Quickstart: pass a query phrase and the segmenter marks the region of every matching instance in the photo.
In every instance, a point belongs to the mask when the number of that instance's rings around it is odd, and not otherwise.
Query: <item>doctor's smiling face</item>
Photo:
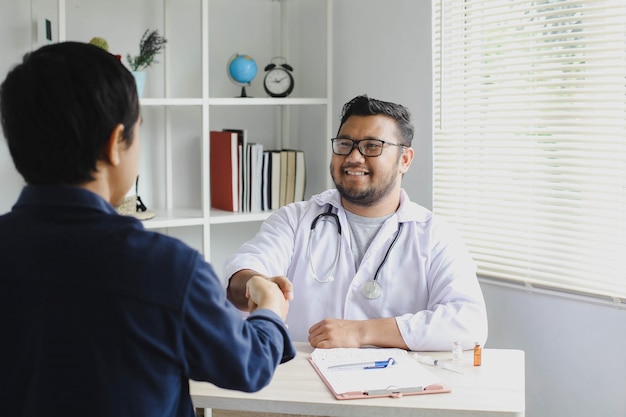
[[[364,156],[355,144],[348,155],[339,155],[333,151],[330,167],[331,176],[341,196],[345,207],[356,214],[371,217],[383,216],[395,212],[399,204],[401,181],[403,174],[407,172],[413,158],[413,149],[409,146],[402,143],[400,131],[395,120],[391,117],[381,114],[361,116],[352,114],[348,117],[340,127],[337,138],[350,139],[356,141],[371,139],[383,141],[381,154],[377,156]],[[347,151],[350,144],[348,140],[343,148]]]

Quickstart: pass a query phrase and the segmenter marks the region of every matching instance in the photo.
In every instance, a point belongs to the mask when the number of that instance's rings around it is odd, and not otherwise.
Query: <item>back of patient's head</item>
[[[22,62],[11,70],[0,87],[0,113],[3,131],[15,166],[28,184],[41,185],[61,184],[76,185],[92,181],[98,159],[106,159],[103,152],[106,144],[115,126],[121,123],[124,127],[123,139],[130,146],[133,128],[139,116],[139,105],[133,76],[115,56],[98,47],[89,44],[74,42],[65,42],[46,46],[25,55]]]

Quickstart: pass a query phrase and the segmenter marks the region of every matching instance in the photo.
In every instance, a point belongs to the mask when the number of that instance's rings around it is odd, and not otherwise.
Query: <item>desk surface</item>
[[[307,343],[296,343],[297,356],[291,361],[279,366],[271,383],[256,394],[221,389],[205,382],[190,381],[190,393],[195,406],[201,408],[328,416],[344,416],[377,417],[393,414],[394,417],[443,416],[451,417],[490,416],[525,416],[525,352],[517,350],[483,349],[482,366],[474,368],[472,352],[466,350],[462,361],[463,375],[439,368],[429,367],[431,371],[440,377],[442,383],[452,389],[451,393],[410,396],[399,398],[377,398],[353,400],[336,400],[308,361],[312,349]],[[427,353],[437,359],[450,360],[451,352]]]

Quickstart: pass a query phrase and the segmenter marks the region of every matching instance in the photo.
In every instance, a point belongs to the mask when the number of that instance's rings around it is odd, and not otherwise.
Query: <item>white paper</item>
[[[430,385],[439,382],[437,377],[408,354],[406,350],[387,348],[336,348],[334,349],[315,349],[311,355],[313,361],[334,392],[338,394],[349,393],[360,393],[379,394],[384,391],[393,392],[410,392],[419,391]],[[390,357],[397,361],[395,365],[379,369],[328,369],[332,366],[366,362],[387,361]]]

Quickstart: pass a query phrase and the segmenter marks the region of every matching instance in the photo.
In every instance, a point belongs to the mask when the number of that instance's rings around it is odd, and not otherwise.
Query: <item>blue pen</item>
[[[352,363],[343,364],[330,366],[327,368],[330,370],[349,370],[360,369],[364,370],[373,369],[383,369],[396,364],[395,359],[390,357],[387,360],[370,362]]]

